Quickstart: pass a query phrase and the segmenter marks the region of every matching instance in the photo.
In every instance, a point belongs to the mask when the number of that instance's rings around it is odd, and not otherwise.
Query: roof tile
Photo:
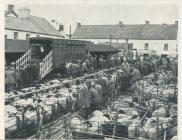
[[[177,24],[170,24],[166,25],[158,24],[151,24],[147,25],[143,24],[140,24],[136,25],[82,25],[76,28],[73,34],[72,38],[77,39],[109,39],[111,34],[111,38],[117,39],[126,39],[126,38],[130,39],[149,40],[176,40],[177,36],[178,27]]]
[[[21,18],[6,16],[5,19],[5,27],[6,29],[10,29],[24,31],[37,33],[42,34],[49,35],[53,35],[61,37],[63,37],[63,35],[50,24],[46,19],[34,16],[24,17],[26,18]]]

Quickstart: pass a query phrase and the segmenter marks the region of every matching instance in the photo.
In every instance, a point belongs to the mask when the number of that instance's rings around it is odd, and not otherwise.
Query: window
[[[168,44],[166,42],[164,45],[164,51],[168,51]]]
[[[145,43],[144,50],[148,50],[148,43]]]
[[[128,49],[131,50],[133,49],[133,43],[129,43],[128,45]]]
[[[30,34],[26,34],[26,39],[27,41],[30,37]]]
[[[18,32],[14,32],[14,39],[18,39]]]
[[[5,35],[5,39],[7,39],[7,35]]]

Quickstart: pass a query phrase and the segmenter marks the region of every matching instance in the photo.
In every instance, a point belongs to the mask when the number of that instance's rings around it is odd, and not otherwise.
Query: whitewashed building
[[[97,44],[102,43],[107,43],[114,44],[117,46],[116,44],[122,44],[124,43],[129,44],[130,48],[136,49],[141,53],[148,53],[152,51],[156,51],[157,54],[162,55],[160,54],[176,55],[177,53],[177,40],[178,22],[176,21],[172,24],[152,24],[151,25],[149,21],[146,21],[145,24],[134,24],[128,25],[124,24],[120,21],[119,24],[113,25],[81,25],[81,23],[77,23],[77,26],[73,34],[72,39],[80,39],[92,41]]]
[[[44,18],[33,16],[30,13],[30,9],[22,8],[24,9],[19,9],[16,11],[14,11],[14,5],[8,5],[8,9],[9,10],[5,11],[5,38],[9,39],[22,40],[26,40],[30,38],[31,37],[49,37],[60,38],[64,38],[64,35],[61,34],[62,30],[59,31],[57,30]]]
[[[5,11],[5,58],[8,65],[11,61],[15,61],[31,48],[29,48],[29,38],[34,37],[43,37],[58,38],[62,39],[65,38],[63,28],[63,24],[59,25],[59,29],[56,29],[49,21],[44,18],[33,16],[31,15],[30,11],[31,10],[26,8],[20,9],[19,8],[16,12],[14,9],[14,5],[8,5],[8,10]]]

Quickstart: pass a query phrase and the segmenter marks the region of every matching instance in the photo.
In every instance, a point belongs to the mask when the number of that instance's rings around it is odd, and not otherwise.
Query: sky
[[[64,26],[66,34],[69,32],[69,26],[71,25],[73,33],[76,26],[76,23],[79,22],[84,25],[103,24],[118,24],[119,21],[121,21],[125,24],[143,24],[147,20],[149,20],[151,24],[160,24],[164,23],[171,24],[176,20],[178,20],[179,0],[111,0],[96,0],[81,0],[68,0],[64,2],[63,0],[54,0],[50,1],[42,0],[37,0],[36,2],[32,2],[28,0],[22,0],[16,1],[10,0],[6,0],[5,9],[7,9],[7,4],[15,4],[15,10],[21,8],[29,8],[31,11],[31,15],[42,17],[47,19],[48,21],[55,20],[59,23],[61,22]]]

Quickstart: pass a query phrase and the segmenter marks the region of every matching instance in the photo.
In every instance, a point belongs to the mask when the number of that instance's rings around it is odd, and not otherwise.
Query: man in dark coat
[[[81,115],[84,119],[88,119],[88,115],[90,114],[91,97],[90,89],[91,87],[91,80],[86,80],[84,84],[83,83],[83,87],[79,90],[80,96],[80,107]]]
[[[122,72],[121,70],[121,74],[119,78],[119,79],[120,93],[125,92],[129,86],[130,85],[131,75],[130,76],[127,70],[126,72],[125,68]]]
[[[102,74],[100,74],[98,78],[97,83],[101,85],[102,87],[102,102],[103,106],[106,106],[108,99],[108,83],[106,79],[102,77]]]
[[[28,84],[33,84],[34,80],[34,76],[33,78],[34,72],[34,66],[33,61],[30,62],[29,60],[27,68],[27,75],[28,81],[27,79],[28,83],[27,81]]]
[[[91,111],[102,109],[100,108],[101,106],[101,98],[98,91],[95,87],[95,85],[92,85],[94,86],[90,89],[91,99]]]
[[[26,87],[27,79],[27,74],[25,68],[24,70],[22,65],[20,65],[20,68],[18,74],[18,88],[21,89],[25,87]]]

